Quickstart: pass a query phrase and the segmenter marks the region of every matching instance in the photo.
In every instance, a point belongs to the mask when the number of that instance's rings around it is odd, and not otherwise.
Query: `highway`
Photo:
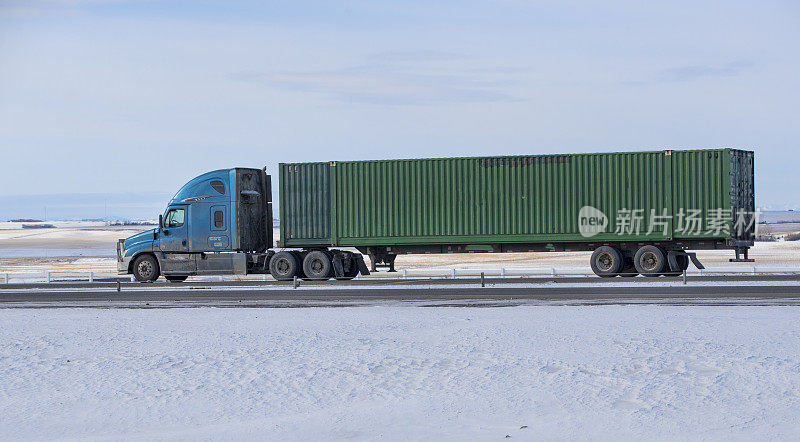
[[[708,276],[688,278],[685,286],[680,278],[637,279],[565,278],[528,278],[486,279],[484,288],[479,279],[362,280],[317,282],[301,281],[296,289],[291,282],[260,281],[236,282],[191,282],[176,284],[161,282],[146,284],[123,282],[25,284],[0,285],[0,308],[48,308],[71,307],[139,308],[214,307],[279,307],[356,306],[397,303],[421,306],[476,306],[650,304],[681,305],[800,305],[800,277],[794,275],[776,276]]]

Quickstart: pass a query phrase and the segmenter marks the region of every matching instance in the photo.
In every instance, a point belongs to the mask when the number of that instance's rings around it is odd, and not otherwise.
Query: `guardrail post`
[[[486,273],[482,272],[480,274],[481,287],[485,287],[485,274]]]
[[[5,284],[9,284],[9,275],[10,274],[6,273],[4,275]]]
[[[47,283],[51,283],[51,273],[52,272],[48,271],[46,273],[46,281]]]
[[[455,267],[452,271],[452,278],[455,279],[456,279],[456,271]]]
[[[403,269],[402,278],[405,279],[407,278],[407,270],[405,269]]]
[[[93,283],[94,281],[94,277],[93,272],[89,272],[89,283]]]
[[[501,268],[501,275],[500,273],[501,278],[505,278],[505,268]]]
[[[756,266],[753,266],[753,275],[756,275],[757,273]]]
[[[293,279],[293,289],[297,289],[298,285],[298,280],[297,276],[294,276]]]
[[[135,277],[132,275],[131,274],[130,281],[131,282],[135,282]]]
[[[683,283],[685,286],[687,283],[687,271],[684,269],[682,273]]]
[[[556,272],[555,268],[551,268],[551,276],[554,277],[556,276]]]

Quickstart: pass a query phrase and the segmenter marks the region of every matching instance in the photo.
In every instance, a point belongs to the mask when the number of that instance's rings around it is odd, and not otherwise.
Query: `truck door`
[[[164,252],[164,258],[162,264],[162,271],[166,273],[186,273],[195,271],[195,265],[193,257],[188,252],[188,235],[189,207],[186,205],[179,205],[175,206],[171,206],[164,217],[163,227],[159,236],[159,246],[161,251]]]

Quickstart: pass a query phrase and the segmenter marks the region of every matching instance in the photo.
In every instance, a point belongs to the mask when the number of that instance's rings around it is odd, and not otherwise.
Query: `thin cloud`
[[[657,76],[659,80],[666,82],[677,82],[692,81],[698,79],[710,77],[731,77],[739,75],[745,71],[754,67],[754,63],[747,61],[737,61],[718,66],[706,65],[693,65],[677,67],[663,70]]]
[[[415,105],[445,103],[480,103],[518,100],[503,89],[517,83],[515,76],[520,71],[513,69],[485,69],[473,66],[465,66],[470,57],[459,54],[431,51],[414,51],[410,52],[386,52],[367,57],[363,64],[332,70],[296,72],[273,72],[244,71],[231,74],[230,78],[235,81],[265,84],[278,89],[299,92],[323,94],[337,101],[392,105]]]
[[[626,86],[642,86],[657,83],[675,83],[688,82],[710,78],[719,78],[734,77],[742,74],[750,70],[756,66],[752,61],[735,61],[726,64],[718,65],[687,65],[670,68],[659,71],[651,79],[629,80],[621,83]]]
[[[374,62],[397,63],[408,62],[431,62],[459,60],[467,60],[469,57],[463,54],[430,50],[422,50],[418,51],[393,51],[378,53],[367,57],[367,61]]]

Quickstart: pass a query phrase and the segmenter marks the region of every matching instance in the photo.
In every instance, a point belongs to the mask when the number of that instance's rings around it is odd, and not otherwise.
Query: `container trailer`
[[[680,275],[691,262],[702,269],[692,250],[733,249],[737,257],[730,261],[746,261],[755,237],[754,152],[734,149],[641,151],[635,152],[292,163],[279,163],[280,237],[275,248],[272,232],[271,177],[262,169],[233,168],[208,172],[190,181],[176,193],[159,219],[159,227],[117,242],[119,274],[131,273],[140,281],[152,281],[162,275],[170,281],[184,281],[189,275],[270,273],[275,279],[350,279],[383,266],[394,272],[395,257],[404,254],[437,253],[495,253],[565,251],[593,251],[589,265],[599,277]],[[371,270],[365,264],[363,253],[370,257]]]

